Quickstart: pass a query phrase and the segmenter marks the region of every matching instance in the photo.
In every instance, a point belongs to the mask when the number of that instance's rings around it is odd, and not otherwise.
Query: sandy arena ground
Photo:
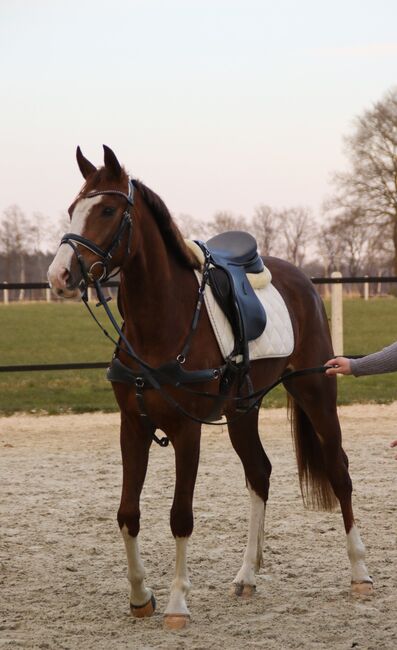
[[[356,519],[367,547],[367,564],[376,586],[375,596],[360,599],[349,594],[350,573],[340,512],[328,514],[305,511],[301,502],[290,435],[285,410],[262,411],[262,438],[274,468],[267,512],[263,568],[258,576],[257,594],[252,601],[241,601],[228,595],[230,583],[241,564],[247,529],[248,500],[241,467],[224,429],[207,428],[203,435],[202,454],[195,499],[196,526],[190,545],[190,567],[192,590],[188,601],[193,618],[188,629],[178,632],[163,631],[162,617],[173,572],[174,548],[168,522],[173,490],[173,451],[154,445],[142,502],[141,547],[150,586],[154,589],[159,609],[151,619],[135,620],[129,616],[125,553],[115,520],[121,485],[121,466],[118,439],[118,415],[22,416],[0,419],[1,476],[0,481],[0,510],[2,517],[0,544],[0,648],[45,648],[60,650],[188,649],[233,648],[344,650],[351,648],[380,650],[397,648],[397,577],[396,568],[397,462],[388,442],[397,437],[397,402],[387,406],[354,406],[340,409],[346,451],[350,459]]]

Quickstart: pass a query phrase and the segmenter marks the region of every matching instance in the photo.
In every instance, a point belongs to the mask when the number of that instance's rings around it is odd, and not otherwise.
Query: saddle
[[[262,334],[266,326],[266,313],[263,306],[255,293],[247,277],[247,273],[252,274],[261,273],[264,269],[264,264],[257,250],[257,243],[254,237],[248,233],[240,231],[229,231],[212,237],[205,243],[197,242],[205,252],[209,253],[212,266],[209,271],[209,283],[217,302],[229,320],[234,334],[235,344],[232,356],[237,357],[242,356],[242,364],[246,369],[249,364],[248,342],[257,338]]]

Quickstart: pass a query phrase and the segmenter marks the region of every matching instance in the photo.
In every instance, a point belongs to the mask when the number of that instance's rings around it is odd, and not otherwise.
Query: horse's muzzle
[[[49,268],[47,274],[50,287],[54,294],[58,297],[69,299],[76,298],[79,294],[79,290],[78,288],[82,278],[78,271],[72,272],[64,266],[58,266],[53,263]]]

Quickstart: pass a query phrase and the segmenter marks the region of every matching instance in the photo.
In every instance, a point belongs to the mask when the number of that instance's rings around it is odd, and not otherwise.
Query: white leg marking
[[[347,550],[349,559],[351,564],[352,574],[352,583],[372,582],[365,564],[365,548],[357,528],[354,524],[347,535]]]
[[[136,606],[140,606],[146,604],[150,599],[152,595],[152,591],[144,586],[144,581],[146,574],[139,552],[138,538],[129,535],[127,527],[124,525],[121,531],[124,541],[126,550],[128,566],[128,576],[131,586],[130,602]]]
[[[250,508],[249,527],[247,545],[244,555],[242,566],[232,583],[240,584],[256,586],[256,581],[255,574],[262,565],[263,559],[263,542],[264,528],[265,506],[264,502],[254,491],[248,483],[248,488],[250,496]]]
[[[168,603],[164,613],[167,615],[178,614],[189,616],[190,614],[186,604],[185,598],[189,592],[191,585],[188,575],[187,564],[187,547],[189,538],[185,537],[181,538],[177,537],[175,538],[176,546],[176,557],[175,576],[172,582],[170,595]]]
[[[71,246],[65,244],[60,246],[48,270],[48,277],[49,281],[54,288],[64,289],[64,286],[60,280],[60,276],[63,269],[70,270],[71,262],[74,253]],[[102,200],[103,196],[98,196],[79,200],[74,209],[69,230],[75,234],[83,235],[88,215],[93,206]]]

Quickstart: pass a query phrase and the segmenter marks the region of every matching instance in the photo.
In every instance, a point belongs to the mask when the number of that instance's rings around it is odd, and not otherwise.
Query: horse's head
[[[70,298],[77,296],[80,284],[87,285],[90,281],[106,279],[113,270],[121,267],[130,246],[131,234],[131,222],[130,211],[133,204],[134,185],[120,165],[113,151],[104,145],[104,166],[98,169],[84,157],[79,147],[77,149],[77,160],[79,168],[86,182],[69,209],[71,224],[70,232],[64,235],[57,253],[48,271],[48,279],[55,293],[59,296]]]

